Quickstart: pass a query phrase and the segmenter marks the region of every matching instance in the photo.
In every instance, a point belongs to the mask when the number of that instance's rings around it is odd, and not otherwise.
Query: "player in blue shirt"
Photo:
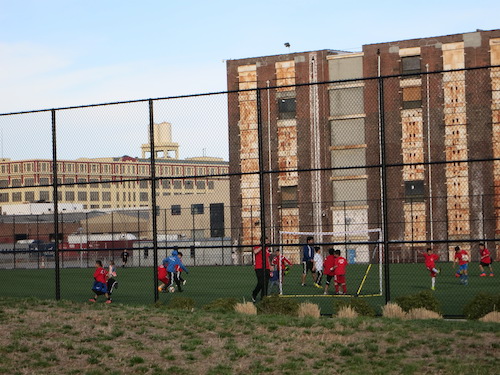
[[[308,271],[310,271],[313,279],[313,283],[315,283],[314,276],[313,267],[313,263],[315,251],[313,246],[314,238],[310,235],[306,240],[307,244],[303,246],[302,250],[303,254],[302,261],[303,266],[302,281],[301,279],[302,286],[305,286],[306,277]]]

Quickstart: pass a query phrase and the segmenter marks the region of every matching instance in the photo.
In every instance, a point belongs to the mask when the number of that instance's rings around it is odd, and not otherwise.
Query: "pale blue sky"
[[[0,113],[137,99],[222,91],[226,90],[226,59],[231,59],[287,53],[284,43],[289,41],[292,52],[326,49],[359,51],[364,44],[459,33],[499,28],[500,1],[335,1],[319,0],[193,1],[142,1],[0,0]],[[71,119],[61,126],[60,157],[119,155],[126,154],[138,156],[140,144],[147,141],[145,110],[140,106],[136,111],[120,108],[102,115],[102,121],[94,121],[96,114],[88,112],[66,114]],[[181,143],[181,157],[206,154],[226,157],[227,123],[225,119],[225,98],[219,97],[200,105],[193,103],[179,104],[156,120],[174,122],[174,140]],[[50,156],[50,135],[46,136],[46,118],[42,117],[19,123],[14,119],[0,120],[3,134],[2,151],[4,157],[19,158]],[[100,139],[121,134],[115,141],[105,147],[97,141],[84,151],[71,143],[77,138],[83,145],[86,134],[96,135],[102,132]],[[31,146],[33,137],[48,149],[43,155]],[[14,129],[22,125],[27,137],[15,137]],[[126,124],[126,131],[120,132],[120,124]],[[102,123],[108,124],[107,130],[102,131]],[[98,128],[89,132],[90,123]]]

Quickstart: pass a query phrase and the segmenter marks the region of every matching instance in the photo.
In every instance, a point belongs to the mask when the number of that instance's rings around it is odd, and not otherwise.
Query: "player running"
[[[426,249],[426,253],[422,253],[425,259],[425,265],[428,270],[429,270],[431,278],[431,290],[435,290],[435,286],[436,276],[440,271],[436,268],[435,263],[439,258],[438,254],[433,253],[433,249],[429,247],[429,248]]]
[[[322,289],[321,282],[322,284],[323,270],[323,257],[321,253],[321,248],[319,247],[315,247],[315,254],[313,260],[313,270],[315,273],[315,281],[314,286],[320,289]]]
[[[96,259],[95,266],[95,271],[93,276],[94,278],[94,282],[92,290],[95,294],[94,298],[89,299],[90,302],[97,302],[98,296],[104,294],[107,299],[106,303],[111,303],[111,300],[109,296],[106,282],[107,274],[106,270],[103,268],[102,261]]]
[[[486,271],[485,273],[484,267],[488,267],[490,271],[489,276],[493,278],[494,275],[492,267],[492,261],[490,251],[485,247],[484,243],[479,243],[480,262],[479,266],[480,270],[480,277],[485,277],[486,275]]]
[[[469,256],[466,250],[461,250],[459,246],[456,246],[454,250],[455,250],[455,256],[453,262],[453,268],[458,262],[459,267],[455,274],[455,277],[460,278],[460,282],[464,285],[468,285],[468,270]]]
[[[331,280],[334,278],[334,272],[335,260],[334,249],[330,248],[328,251],[329,254],[324,261],[324,273],[326,276],[326,280],[324,292],[324,295],[328,295],[328,291]]]

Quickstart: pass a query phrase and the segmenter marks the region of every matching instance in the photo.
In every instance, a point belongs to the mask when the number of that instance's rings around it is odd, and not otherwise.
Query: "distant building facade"
[[[360,54],[326,50],[227,61],[228,90],[262,89],[259,97],[252,91],[242,91],[230,97],[229,114],[230,156],[230,172],[255,172],[259,170],[258,149],[258,122],[262,127],[262,149],[264,169],[281,172],[264,174],[266,225],[273,229],[275,240],[277,230],[297,232],[364,232],[382,225],[382,216],[387,214],[390,239],[402,241],[463,240],[473,238],[494,238],[500,235],[500,168],[498,162],[457,163],[461,160],[498,158],[500,154],[500,68],[476,69],[482,67],[500,65],[500,30],[478,31],[470,33],[366,45]],[[242,210],[232,214],[233,236],[248,244],[258,242],[260,235],[260,213],[259,174],[231,177],[231,201]],[[390,202],[388,213],[383,211],[381,200],[381,168],[363,168],[380,164],[380,132],[382,119],[385,125],[386,162],[403,166],[388,168],[386,199]],[[384,80],[384,119],[380,117],[378,76],[395,76]],[[367,240],[368,234],[347,234],[341,241]],[[288,172],[283,170],[326,169],[332,171]],[[285,243],[298,241],[298,236],[283,237]],[[438,166],[419,164],[425,162],[440,162]],[[315,82],[329,82],[321,85],[308,85]]]

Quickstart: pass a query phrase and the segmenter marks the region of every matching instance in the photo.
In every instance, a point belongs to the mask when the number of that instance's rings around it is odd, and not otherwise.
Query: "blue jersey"
[[[313,261],[315,252],[314,249],[314,247],[310,245],[304,245],[303,248],[303,256],[302,261],[304,262],[309,261]]]
[[[183,270],[188,273],[188,271],[177,254],[177,251],[173,251],[171,256],[169,256],[162,261],[163,265],[167,268],[167,272],[176,272],[179,268]]]

